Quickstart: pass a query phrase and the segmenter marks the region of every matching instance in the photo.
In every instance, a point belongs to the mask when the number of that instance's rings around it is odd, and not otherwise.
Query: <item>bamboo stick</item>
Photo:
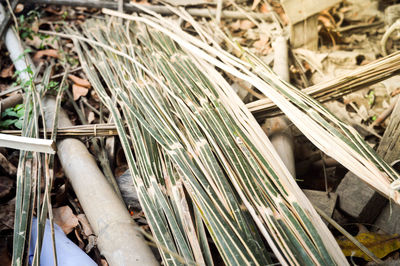
[[[0,134],[0,147],[4,147],[22,150],[24,150],[54,154],[56,150],[55,146],[54,141],[50,140],[42,139],[31,138],[18,136],[13,136],[4,134]]]
[[[400,69],[400,52],[396,52],[364,66],[362,66],[355,70],[326,82],[321,83],[304,89],[303,91],[321,102],[325,102],[331,100],[333,100],[350,93],[374,84],[398,74]],[[259,119],[273,116],[279,113],[276,106],[269,98],[265,98],[253,102],[246,105],[251,112]]]

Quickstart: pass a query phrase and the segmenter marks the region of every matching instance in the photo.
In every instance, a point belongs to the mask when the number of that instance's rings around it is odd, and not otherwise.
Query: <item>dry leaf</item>
[[[82,96],[86,96],[89,90],[87,88],[80,86],[76,84],[73,84],[73,97],[75,101],[79,99]]]
[[[73,231],[73,230],[79,223],[78,219],[73,213],[70,207],[68,206],[65,206],[53,209],[54,222],[59,226],[61,227],[65,234],[68,234]]]
[[[234,31],[236,31],[240,29],[240,24],[241,24],[240,20],[236,20],[235,22],[230,24],[231,29]]]
[[[91,124],[95,119],[95,117],[94,112],[90,111],[88,115],[88,118],[87,119],[89,124]]]
[[[91,235],[94,235],[93,231],[90,225],[88,220],[87,219],[85,214],[80,214],[78,215],[77,216],[78,220],[82,227],[83,231],[83,232],[85,235],[87,237]]]
[[[5,78],[12,77],[14,73],[13,68],[14,70],[14,66],[13,64],[3,69],[2,70],[0,74],[1,79],[2,78]]]
[[[247,30],[252,28],[256,25],[254,23],[249,20],[242,20],[240,23],[240,29],[243,30]]]
[[[260,54],[265,55],[269,53],[271,49],[271,48],[269,44],[269,36],[261,33],[260,38],[258,41],[254,42],[253,46]]]
[[[47,56],[55,58],[59,58],[59,55],[58,50],[52,49],[47,49],[45,50],[41,50],[36,53],[33,58],[35,60],[33,61],[38,61],[40,59],[44,56]]]
[[[99,97],[95,91],[96,90],[91,90],[91,99],[92,99],[97,102],[100,102],[100,98]]]
[[[270,11],[268,5],[265,3],[261,5],[260,8],[260,12],[263,13],[269,13]]]
[[[69,75],[68,77],[76,84],[82,87],[91,88],[91,85],[89,81],[85,79],[80,78],[74,75]]]
[[[52,14],[57,15],[63,15],[65,11],[66,7],[64,6],[63,6],[59,9],[55,9],[55,7],[51,6],[47,6],[44,10]]]
[[[396,234],[392,235],[384,234],[380,234],[370,232],[366,233],[357,234],[356,239],[372,252],[376,257],[381,258],[396,250],[400,249],[400,235]],[[336,239],[345,256],[350,256],[359,257],[364,259],[368,261],[372,260],[349,240],[344,237],[339,238],[341,239]]]
[[[24,5],[20,3],[18,5],[17,3],[15,10],[14,11],[15,13],[19,13],[23,11],[24,7]]]
[[[33,35],[32,38],[26,38],[25,41],[26,44],[33,47],[37,49],[41,49],[43,47],[47,46],[52,48],[58,50],[59,47],[58,42],[54,36],[50,36],[43,39],[42,39],[37,35]]]

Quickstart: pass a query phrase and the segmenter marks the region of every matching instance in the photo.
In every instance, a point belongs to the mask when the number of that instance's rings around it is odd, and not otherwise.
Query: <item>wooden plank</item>
[[[4,147],[16,149],[21,150],[26,150],[30,151],[47,153],[51,154],[55,154],[56,150],[56,148],[55,144],[53,140],[41,139],[24,137],[20,136],[15,136],[4,134],[0,134],[0,147]]]
[[[314,50],[318,50],[318,15],[313,15],[305,20],[297,23],[293,25],[291,25],[290,30],[290,41],[292,48],[299,48],[301,47],[307,49]]]
[[[281,0],[281,3],[284,9],[284,10],[288,17],[291,24],[293,25],[305,20],[310,17],[342,1],[340,0],[317,0],[319,1],[311,0]]]
[[[395,161],[400,159],[400,101],[400,97],[398,97],[397,102],[391,116],[389,124],[384,133],[383,137],[377,150],[377,151],[386,162],[390,164]]]

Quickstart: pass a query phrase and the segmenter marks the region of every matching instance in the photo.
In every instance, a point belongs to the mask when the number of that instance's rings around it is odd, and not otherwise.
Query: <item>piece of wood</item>
[[[314,51],[318,49],[318,15],[314,15],[306,19],[290,26],[290,42],[292,48],[300,48],[300,47]]]
[[[293,25],[299,22],[303,21],[312,16],[342,1],[340,0],[317,0],[319,1],[311,0],[281,0],[281,3],[289,20]]]
[[[327,192],[314,190],[302,189],[303,193],[305,194],[312,204],[314,206],[323,211],[328,217],[332,217],[336,204],[337,200],[337,194],[332,192]]]
[[[349,172],[345,176],[339,185],[336,191],[339,196],[339,207],[348,214],[360,222],[371,223],[377,218],[377,222],[382,227],[382,220],[387,219],[390,212],[386,210],[381,214],[382,210],[388,208],[387,206],[388,200],[376,192],[366,184],[360,181],[353,173]],[[398,99],[397,102],[392,113],[390,122],[386,130],[378,147],[377,152],[386,162],[390,164],[400,159],[400,102]],[[394,214],[396,217],[400,216],[400,208],[395,208],[399,213]],[[400,226],[388,227],[391,230],[396,228],[400,231]]]
[[[0,134],[0,147],[5,147],[14,149],[23,150],[53,154],[55,154],[56,150],[56,148],[55,144],[53,140],[41,139],[24,137],[20,136],[15,136],[4,134]]]
[[[400,159],[400,104],[400,100],[397,98],[397,102],[392,112],[390,119],[389,124],[385,131],[377,151],[387,163],[391,164],[395,161]]]
[[[340,2],[340,0],[322,0],[318,1],[310,0],[282,0],[281,3],[289,20],[290,24],[290,43],[293,48],[297,48],[301,47],[312,50],[317,50],[318,46],[318,13]]]

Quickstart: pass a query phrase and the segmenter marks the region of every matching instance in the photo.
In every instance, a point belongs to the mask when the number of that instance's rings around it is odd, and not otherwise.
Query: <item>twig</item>
[[[381,45],[382,53],[385,57],[387,55],[387,51],[386,46],[387,41],[391,34],[396,30],[400,29],[400,19],[396,20],[386,31],[381,40]]]
[[[370,23],[366,23],[354,25],[344,26],[346,27],[340,27],[336,29],[332,29],[332,31],[339,32],[344,32],[353,30],[363,28],[361,29],[372,27],[382,26],[381,25],[385,22],[381,21],[377,21],[379,22]]]
[[[383,263],[383,261],[378,258],[367,248],[354,237],[350,234],[342,227],[335,221],[327,215],[321,210],[318,207],[314,206],[315,209],[321,217],[325,220],[341,233],[347,238],[363,252],[374,261],[377,263]]]
[[[216,14],[216,20],[219,25],[221,21],[221,15],[223,3],[223,0],[219,0],[217,1]]]
[[[22,94],[14,94],[16,95],[12,95],[3,100],[0,101],[0,113],[4,111],[4,110],[8,108],[13,107],[18,104],[23,102],[23,98]]]
[[[118,3],[113,1],[92,0],[88,1],[76,0],[36,0],[35,3],[38,4],[66,5],[71,6],[81,6],[93,8],[104,8],[116,10],[118,9]],[[185,10],[192,16],[205,17],[215,17],[217,13],[217,9],[189,8]],[[142,5],[150,10],[163,15],[170,15],[174,14],[167,6],[155,5]],[[221,11],[221,18],[227,18],[246,19],[249,17],[241,12],[235,11],[227,11]],[[271,20],[271,15],[268,13],[262,13],[248,12],[247,14],[256,19]],[[133,12],[142,13],[143,11],[135,5],[128,3],[124,3],[123,7],[125,12]],[[29,0],[23,0],[23,2],[32,2]]]
[[[70,137],[97,137],[114,136],[118,135],[116,127],[114,124],[96,124],[92,125],[80,125],[68,127],[61,127],[57,129],[57,138]],[[21,135],[21,130],[0,130],[0,133],[5,134],[19,136]],[[43,134],[44,130],[42,128],[39,133]],[[51,133],[50,128],[46,133]]]
[[[371,127],[377,126],[381,124],[385,121],[387,117],[389,117],[393,110],[396,104],[399,99],[399,97],[396,97],[387,109],[382,112],[372,124]]]

